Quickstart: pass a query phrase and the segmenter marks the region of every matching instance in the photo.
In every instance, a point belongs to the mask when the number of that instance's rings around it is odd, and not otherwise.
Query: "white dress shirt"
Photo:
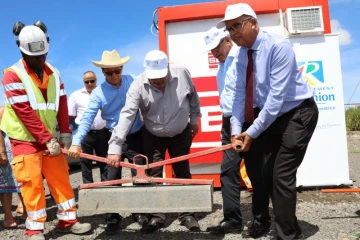
[[[75,121],[76,124],[79,125],[83,114],[85,111],[88,105],[90,97],[90,94],[86,91],[85,87],[81,89],[76,91],[71,94],[68,101],[68,106],[69,116],[76,116]],[[91,127],[91,130],[99,130],[105,127],[106,125],[106,121],[101,118],[101,111],[99,110],[97,114]]]

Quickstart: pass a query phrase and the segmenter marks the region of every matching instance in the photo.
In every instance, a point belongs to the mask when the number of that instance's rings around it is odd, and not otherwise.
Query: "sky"
[[[47,61],[59,69],[68,95],[83,86],[82,81],[82,76],[85,71],[92,70],[97,74],[98,84],[105,80],[101,71],[92,64],[90,60],[101,60],[102,51],[116,49],[122,57],[131,56],[130,62],[125,65],[123,73],[137,75],[143,72],[143,59],[147,52],[158,48],[158,38],[150,32],[153,12],[157,7],[206,2],[210,2],[213,0],[139,0],[135,1],[125,0],[107,0],[99,1],[73,0],[51,1],[40,0],[36,1],[19,0],[15,3],[11,1],[2,1],[0,12],[0,70],[5,69],[17,61],[21,56],[15,42],[16,38],[12,33],[12,28],[15,22],[20,21],[27,25],[31,24],[38,20],[42,21],[46,24],[50,38],[50,50],[48,54]],[[359,17],[360,0],[329,0],[332,32],[340,33],[340,46],[345,103],[352,102],[360,102],[360,86],[356,88],[360,80],[360,31],[356,31]],[[0,86],[0,105],[4,104],[3,88]]]

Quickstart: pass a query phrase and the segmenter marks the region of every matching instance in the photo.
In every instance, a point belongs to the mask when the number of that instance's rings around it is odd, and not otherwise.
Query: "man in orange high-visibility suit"
[[[88,223],[79,223],[77,218],[75,196],[69,181],[68,165],[65,156],[61,153],[60,144],[64,144],[67,149],[71,143],[71,132],[69,125],[67,102],[63,84],[60,79],[58,71],[45,61],[49,48],[49,39],[46,35],[46,26],[39,21],[32,25],[26,26],[19,22],[14,25],[13,33],[18,37],[17,43],[22,55],[22,59],[4,71],[3,83],[6,94],[4,115],[1,124],[1,129],[9,135],[14,157],[12,163],[13,172],[17,181],[22,184],[21,190],[28,216],[26,223],[25,235],[27,240],[40,240],[45,239],[43,233],[46,216],[46,202],[42,175],[46,178],[48,186],[58,208],[57,216],[59,220],[58,230],[65,233],[81,234],[89,231],[92,226]],[[56,136],[56,121],[60,130],[60,137],[58,142]],[[48,156],[43,155],[44,150],[50,151]]]

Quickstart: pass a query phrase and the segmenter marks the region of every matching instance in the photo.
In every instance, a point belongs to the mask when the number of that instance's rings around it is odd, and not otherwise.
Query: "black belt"
[[[223,114],[223,119],[230,120],[230,119],[232,116],[225,117]]]
[[[293,109],[300,109],[312,104],[316,102],[315,101],[313,97],[312,97],[308,99],[306,99],[298,106]]]
[[[103,129],[95,130],[90,130],[90,132],[95,133],[105,130],[107,128],[101,128]]]

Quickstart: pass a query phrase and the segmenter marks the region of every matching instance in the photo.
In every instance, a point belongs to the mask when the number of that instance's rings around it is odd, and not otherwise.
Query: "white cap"
[[[159,50],[152,50],[146,54],[144,62],[145,71],[147,78],[151,79],[155,79],[162,78],[166,76],[168,72],[168,63],[169,63],[167,55],[163,52]]]
[[[225,27],[225,21],[226,21],[238,18],[244,15],[252,16],[253,18],[257,19],[257,17],[254,11],[248,4],[244,3],[237,3],[239,4],[228,5],[226,9],[224,19],[223,19],[217,23],[216,27],[218,28],[222,28]]]
[[[20,42],[19,49],[25,54],[31,56],[37,56],[42,55],[47,53],[49,49],[49,44],[47,40],[47,38],[45,34],[39,27],[31,25],[27,26],[25,26],[21,31],[18,39]]]
[[[206,44],[205,51],[210,51],[218,46],[220,42],[220,40],[228,36],[227,33],[224,32],[224,29],[219,29],[215,27],[212,27],[211,29],[206,32],[204,36],[205,44]]]

